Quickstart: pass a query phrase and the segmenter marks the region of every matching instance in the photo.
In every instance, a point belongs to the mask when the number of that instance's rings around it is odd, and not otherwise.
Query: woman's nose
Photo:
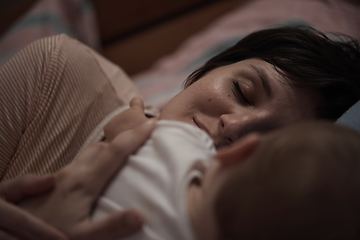
[[[219,121],[219,128],[220,134],[222,137],[234,142],[247,133],[248,131],[250,120],[248,117],[241,117],[229,114],[225,114],[220,116]]]

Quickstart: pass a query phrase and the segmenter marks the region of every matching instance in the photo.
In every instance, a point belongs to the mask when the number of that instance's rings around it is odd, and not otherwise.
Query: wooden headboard
[[[109,59],[119,65],[130,75],[137,73],[150,67],[159,58],[174,51],[185,39],[204,28],[209,24],[220,16],[230,11],[248,0],[92,0],[96,14],[102,48],[102,54]],[[2,17],[0,23],[0,36],[21,16],[34,4],[40,0],[0,0],[0,16]]]
[[[209,24],[220,16],[230,11],[247,0],[141,0],[133,0],[129,1],[113,0],[93,0],[97,15],[104,56],[119,65],[130,75],[134,74],[150,67],[159,58],[173,51],[188,37],[204,28]]]

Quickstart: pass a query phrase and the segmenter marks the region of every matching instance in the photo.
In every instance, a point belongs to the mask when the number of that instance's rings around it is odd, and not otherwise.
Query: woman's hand
[[[106,124],[104,128],[104,132],[106,140],[110,142],[119,134],[127,130],[133,129],[138,127],[150,119],[146,116],[144,112],[144,101],[138,97],[134,97],[130,102],[130,108],[120,113],[114,117]]]
[[[55,179],[53,176],[43,176],[41,177],[33,175],[26,175],[0,184],[0,239],[19,239],[32,240],[45,239],[53,240],[60,239],[64,240],[68,238],[53,227],[25,211],[12,204],[17,202],[26,197],[37,195],[52,189],[54,187]]]
[[[71,239],[100,239],[104,240],[109,239],[116,239],[127,236],[139,230],[143,222],[142,215],[134,210],[130,210],[115,213],[104,219],[96,222],[91,222],[91,216],[92,210],[98,198],[114,175],[124,166],[129,155],[138,149],[147,138],[155,127],[155,121],[147,119],[146,123],[138,128],[126,131],[117,136],[110,142],[99,142],[92,144],[87,148],[70,164],[59,172],[56,176],[56,187],[53,191],[38,198],[21,203],[21,206],[27,209],[32,213],[58,229],[64,233]]]

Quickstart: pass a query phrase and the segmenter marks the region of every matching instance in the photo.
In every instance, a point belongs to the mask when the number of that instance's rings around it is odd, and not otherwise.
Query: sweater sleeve
[[[0,180],[7,180],[26,173],[42,174],[55,172],[73,160],[88,137],[104,118],[117,109],[127,103],[128,99],[124,100],[119,93],[124,92],[121,88],[128,89],[127,83],[132,82],[117,66],[105,60],[92,50],[81,43],[64,35],[59,35],[36,41],[25,48],[18,53],[0,68],[0,113]],[[137,91],[135,95],[140,95]]]

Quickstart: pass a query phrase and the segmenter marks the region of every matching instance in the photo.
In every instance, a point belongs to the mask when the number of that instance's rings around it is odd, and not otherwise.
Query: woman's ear
[[[257,148],[261,142],[262,138],[259,133],[251,133],[241,139],[233,145],[229,147],[225,148],[219,150],[215,157],[218,161],[219,161],[225,166],[230,166],[244,161],[253,154],[253,153]]]

